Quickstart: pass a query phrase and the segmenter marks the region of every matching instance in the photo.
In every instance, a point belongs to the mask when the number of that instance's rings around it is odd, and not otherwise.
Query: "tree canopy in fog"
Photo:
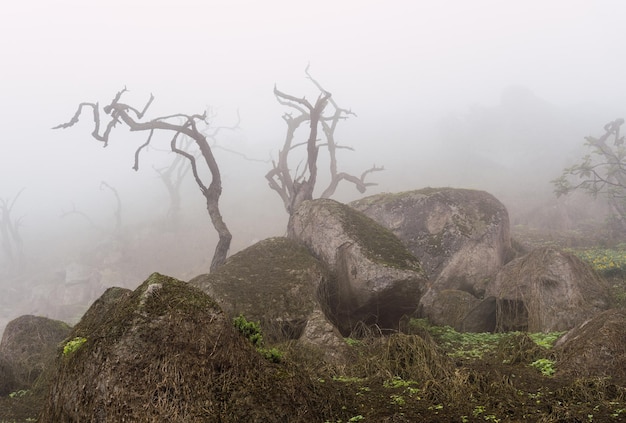
[[[625,137],[620,135],[620,128],[625,120],[620,118],[606,124],[603,129],[605,133],[598,138],[590,136],[585,138],[587,146],[590,152],[583,157],[578,163],[564,169],[560,177],[553,181],[557,197],[577,190],[585,192],[595,197],[602,195],[606,196],[610,206],[622,229],[626,229],[626,148],[624,144]]]
[[[127,104],[120,102],[122,95],[127,91],[126,88],[117,93],[111,103],[102,109],[110,118],[105,124],[101,119],[99,103],[84,102],[80,104],[75,114],[69,122],[55,126],[53,129],[62,129],[70,127],[77,123],[84,107],[93,109],[94,128],[92,135],[95,139],[103,143],[104,148],[108,145],[111,131],[120,123],[126,124],[131,131],[149,132],[146,140],[135,152],[134,169],[138,171],[140,152],[151,143],[155,131],[174,132],[170,142],[170,150],[187,160],[191,168],[192,173],[197,184],[206,200],[206,206],[213,225],[219,236],[219,240],[215,249],[210,268],[211,272],[219,267],[225,260],[229,250],[232,236],[221,215],[218,202],[222,192],[221,174],[210,145],[200,126],[208,124],[206,111],[200,115],[176,114],[154,118],[150,120],[143,119],[154,99],[152,94],[143,109],[139,110]],[[195,156],[181,147],[179,140],[182,134],[193,140],[198,148],[211,176],[208,186],[203,180],[198,169],[198,163]],[[101,126],[106,127],[101,133]]]

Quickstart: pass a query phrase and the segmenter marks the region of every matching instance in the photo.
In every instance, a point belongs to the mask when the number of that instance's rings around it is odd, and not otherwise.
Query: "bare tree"
[[[313,199],[318,173],[318,159],[320,147],[326,147],[329,155],[329,166],[330,182],[320,195],[321,198],[329,198],[334,194],[340,182],[345,181],[352,183],[361,194],[366,191],[367,187],[376,184],[365,182],[366,176],[370,173],[384,169],[375,165],[362,173],[359,177],[338,171],[336,152],[340,149],[354,150],[350,147],[341,145],[335,140],[335,131],[339,122],[346,119],[350,116],[357,116],[351,110],[340,108],[332,97],[331,93],[325,90],[310,74],[308,65],[305,71],[307,78],[319,89],[320,93],[315,104],[311,104],[305,97],[299,98],[280,91],[274,86],[274,95],[280,104],[293,110],[283,114],[283,119],[287,125],[286,137],[282,148],[279,152],[277,161],[273,161],[273,167],[266,175],[270,188],[278,193],[282,200],[286,211],[291,215],[303,201]],[[296,148],[306,146],[306,162],[301,170],[298,165],[294,172],[290,167],[289,158],[291,154]],[[298,143],[294,139],[297,131],[305,122],[309,123],[309,135],[307,141]],[[321,142],[318,138],[318,128],[321,124],[325,142]],[[332,111],[325,115],[328,104],[332,105]]]
[[[103,143],[104,148],[108,145],[110,133],[120,123],[126,124],[131,131],[148,132],[147,140],[135,151],[134,171],[139,169],[139,156],[142,150],[150,144],[155,131],[162,131],[173,133],[170,143],[170,150],[188,160],[194,179],[206,201],[206,207],[212,223],[219,237],[209,270],[214,271],[225,261],[230,247],[232,236],[222,217],[219,207],[219,200],[222,190],[220,171],[210,146],[205,135],[200,131],[199,124],[208,125],[206,111],[201,115],[176,114],[147,120],[143,118],[154,99],[153,94],[141,110],[121,102],[121,97],[128,90],[125,88],[118,92],[110,104],[102,109],[109,118],[105,125],[102,134],[100,130],[103,125],[100,116],[100,108],[99,103],[84,102],[79,105],[75,114],[69,122],[57,126],[52,129],[68,128],[77,123],[84,107],[93,109],[94,129],[91,134],[95,139]],[[198,169],[196,157],[178,146],[178,139],[181,134],[191,138],[198,148],[211,175],[210,184],[206,184],[201,177]]]
[[[122,206],[120,197],[118,191],[113,187],[105,181],[101,181],[100,190],[102,190],[105,188],[109,189],[115,197],[116,201],[116,208],[114,212],[115,220],[116,224],[115,227],[118,234],[121,230],[122,225],[121,212]]]
[[[176,154],[174,159],[169,166],[159,168],[153,167],[158,174],[168,193],[170,202],[166,217],[166,223],[170,228],[174,228],[178,226],[181,206],[181,189],[182,183],[191,169],[190,161],[180,155]],[[237,113],[237,121],[231,126],[219,126],[215,127],[205,126],[201,131],[209,143],[212,150],[219,149],[242,156],[251,161],[246,155],[224,147],[218,144],[218,134],[225,130],[235,131],[239,129],[240,119],[239,113]],[[196,161],[201,155],[199,151],[192,151],[194,140],[185,135],[181,135],[180,140],[180,149],[185,151],[194,156]],[[211,119],[216,115],[212,114]]]
[[[24,189],[21,189],[18,193],[12,200],[8,199],[0,199],[0,233],[2,248],[5,255],[13,267],[20,269],[24,261],[23,242],[19,230],[23,216],[14,220],[11,214],[16,203]]]
[[[165,186],[169,196],[170,202],[166,217],[166,222],[169,227],[174,228],[178,225],[181,206],[181,196],[180,189],[184,178],[191,168],[188,160],[184,157],[177,154],[169,166],[161,168],[152,167],[159,175],[160,179]],[[192,141],[190,138],[185,140],[186,148]]]
[[[625,136],[620,136],[620,128],[625,119],[617,119],[604,125],[604,134],[598,138],[589,136],[585,138],[586,144],[590,149],[590,153],[584,156],[580,162],[563,170],[561,176],[552,182],[555,187],[555,192],[557,196],[565,195],[576,190],[586,192],[595,198],[599,195],[605,195],[608,200],[609,205],[622,230],[626,230],[626,149],[624,145]]]

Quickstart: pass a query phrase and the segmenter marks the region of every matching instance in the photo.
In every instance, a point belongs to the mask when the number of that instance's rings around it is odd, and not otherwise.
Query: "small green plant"
[[[357,339],[348,337],[349,338],[344,338],[345,341],[349,346],[354,347],[362,345],[362,341],[361,341]]]
[[[553,360],[542,358],[532,362],[530,365],[540,371],[543,375],[548,376],[552,376],[556,372],[554,367],[555,363]]]
[[[477,417],[485,412],[485,406],[480,405],[476,405],[472,413],[474,417]]]
[[[529,337],[538,345],[546,349],[551,349],[554,345],[554,343],[566,332],[562,331],[563,332],[535,333],[528,333]]]
[[[396,405],[401,406],[406,404],[406,402],[403,396],[394,394],[393,394],[391,395],[390,396],[391,402]]]
[[[281,362],[284,354],[276,348],[265,348],[264,345],[260,324],[259,322],[249,321],[241,314],[239,316],[233,319],[233,324],[238,331],[249,340],[259,353],[270,362],[277,363]]]
[[[11,392],[9,395],[10,398],[19,398],[24,396],[28,394],[29,392],[29,390],[19,390],[17,391]]]
[[[76,337],[66,343],[63,348],[63,354],[64,356],[68,356],[70,355],[79,349],[87,340],[86,338],[82,337]]]
[[[263,343],[263,339],[259,322],[249,321],[241,314],[239,316],[233,319],[233,323],[236,329],[252,343],[256,347],[260,347]]]
[[[620,244],[614,249],[595,248],[579,250],[568,250],[584,261],[588,263],[599,273],[604,276],[612,276],[626,273],[626,247],[624,244]]]
[[[360,415],[358,415],[351,417],[348,421],[349,423],[354,422],[359,422],[364,420],[365,419],[364,416]]]

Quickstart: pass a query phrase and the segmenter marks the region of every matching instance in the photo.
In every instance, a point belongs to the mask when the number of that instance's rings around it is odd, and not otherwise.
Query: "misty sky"
[[[439,172],[431,174],[406,164],[434,154],[433,135],[444,116],[462,115],[475,106],[494,107],[500,104],[503,89],[521,85],[554,108],[592,110],[590,125],[571,142],[577,145],[601,123],[625,115],[626,35],[626,3],[621,1],[390,1],[249,1],[123,1],[33,0],[6,4],[0,14],[0,89],[2,93],[0,105],[0,198],[10,198],[25,187],[16,213],[26,215],[31,228],[43,216],[58,216],[73,204],[88,210],[91,203],[112,208],[98,188],[102,179],[116,185],[128,196],[155,182],[155,173],[151,168],[156,152],[144,154],[140,173],[131,171],[133,150],[145,139],[120,130],[105,151],[91,136],[90,116],[71,129],[53,131],[49,128],[70,119],[80,101],[107,103],[123,86],[138,105],[154,93],[153,117],[175,113],[200,113],[210,105],[217,125],[231,125],[240,111],[241,130],[227,137],[228,147],[264,160],[276,155],[284,136],[283,111],[271,93],[275,83],[283,92],[315,98],[316,93],[303,76],[309,62],[312,74],[330,91],[341,106],[352,109],[359,116],[346,122],[341,141],[356,148],[360,155],[346,156],[345,166],[356,173],[374,162],[387,168],[378,190],[389,191],[447,183],[445,156],[435,165]],[[220,155],[225,183],[225,203],[238,204],[234,194],[267,189],[262,178],[269,164],[250,164]],[[279,198],[268,190],[267,195],[279,214],[283,212]],[[157,204],[164,192],[141,199],[148,204]],[[248,184],[247,171],[259,181]],[[555,162],[555,172],[564,164]]]

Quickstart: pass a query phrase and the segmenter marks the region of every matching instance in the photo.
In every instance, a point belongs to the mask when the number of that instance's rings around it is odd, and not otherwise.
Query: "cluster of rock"
[[[482,332],[500,330],[558,331],[571,329],[609,306],[608,286],[589,266],[571,254],[552,248],[542,248],[523,255],[511,247],[508,213],[504,205],[490,194],[483,191],[446,188],[427,188],[415,191],[370,196],[346,205],[326,198],[305,202],[290,218],[287,238],[267,239],[233,256],[215,273],[200,276],[190,281],[213,297],[230,316],[241,314],[262,322],[278,338],[285,337],[319,345],[327,352],[341,350],[339,339],[352,333],[364,325],[384,331],[398,329],[400,318],[405,315],[428,318],[435,325],[449,325],[460,331]]]
[[[586,368],[591,375],[599,373],[583,358],[611,356],[616,367],[624,367],[625,344],[608,335],[602,342],[593,341],[595,332],[623,333],[625,313],[601,312],[609,307],[608,285],[574,255],[552,248],[541,248],[522,255],[511,247],[507,209],[491,195],[480,190],[432,189],[372,196],[347,205],[325,199],[304,202],[290,219],[287,237],[266,239],[230,257],[218,271],[197,277],[185,283],[155,273],[134,291],[110,287],[89,309],[75,328],[48,319],[23,316],[7,326],[0,348],[0,395],[31,386],[37,376],[50,386],[41,421],[81,421],[95,416],[101,420],[144,416],[148,408],[155,416],[192,421],[210,416],[247,416],[257,412],[258,421],[279,421],[299,410],[314,419],[323,420],[314,396],[324,388],[275,371],[234,328],[231,320],[240,315],[261,323],[266,337],[274,341],[290,339],[320,351],[327,360],[341,360],[347,347],[343,337],[359,333],[362,328],[376,328],[381,332],[398,330],[403,316],[425,317],[436,325],[449,325],[461,331],[528,330],[533,331],[561,331],[577,327],[557,347],[565,369]],[[293,401],[282,408],[268,407],[273,402],[259,386],[280,386]],[[229,410],[215,409],[223,397],[240,398],[229,402]],[[45,376],[42,356],[56,360]],[[74,339],[84,340],[75,350],[62,348]],[[31,334],[32,343],[19,337],[24,333]],[[37,363],[17,363],[27,358]]]

